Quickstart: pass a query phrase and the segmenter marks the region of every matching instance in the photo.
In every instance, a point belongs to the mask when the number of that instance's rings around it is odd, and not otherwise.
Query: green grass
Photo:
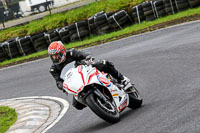
[[[140,24],[136,24],[119,31],[99,36],[92,36],[85,39],[83,40],[84,41],[71,43],[65,47],[70,48],[79,46],[84,45],[101,41],[109,39],[114,40],[116,39],[114,38],[122,35],[127,34],[141,30],[155,25],[160,24],[165,22],[170,21],[177,19],[183,18],[184,17],[193,15],[198,14],[200,14],[200,8],[196,8],[194,9],[190,9],[186,11],[182,12],[172,15],[157,19],[153,21],[146,21]],[[112,38],[114,39],[111,39]]]
[[[33,33],[43,32],[51,29],[65,26],[81,20],[86,20],[93,15],[98,12],[103,11],[108,12],[112,12],[124,9],[127,10],[129,10],[134,6],[145,1],[146,0],[102,0],[100,1],[91,3],[85,6],[70,10],[64,13],[58,13],[47,16],[42,19],[34,21],[32,21],[28,24],[24,26],[20,26],[14,27],[4,30],[3,29],[0,33],[0,42],[2,42],[12,38],[18,37],[22,37],[28,35],[35,34]]]
[[[2,62],[0,62],[0,66],[6,65],[12,63],[21,61],[32,58],[36,58],[40,56],[46,55],[49,53],[47,52],[49,51],[45,50],[43,51],[42,51],[29,55],[16,58],[8,60],[6,60]]]
[[[71,44],[65,44],[66,48],[70,48],[77,47],[93,43],[98,42],[98,44],[102,42],[103,43],[109,41],[116,40],[117,38],[118,37],[124,35],[124,34],[128,34],[144,29],[148,29],[146,30],[147,32],[149,27],[166,22],[178,19],[185,17],[190,16],[197,14],[199,14],[200,16],[200,7],[198,8],[190,9],[186,11],[180,12],[176,14],[172,15],[157,19],[153,21],[144,22],[140,24],[135,24],[122,30],[120,30],[116,32],[114,32],[99,36],[92,36],[88,37],[82,41],[70,43]],[[32,54],[27,56],[21,57],[14,59],[8,60],[0,63],[0,67],[1,66],[18,61],[20,61],[31,58],[34,58],[38,56],[47,55],[47,50],[44,50],[44,51]],[[126,35],[128,36],[130,35]]]
[[[0,106],[0,133],[5,133],[9,128],[11,126],[16,122],[17,118],[17,112],[16,114],[15,110],[5,106]]]

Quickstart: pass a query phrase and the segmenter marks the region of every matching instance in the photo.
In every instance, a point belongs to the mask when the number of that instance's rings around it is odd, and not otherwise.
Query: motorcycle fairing
[[[128,94],[127,94],[122,90],[121,90],[115,85],[107,79],[105,74],[103,74],[95,68],[90,66],[87,66],[81,65],[75,68],[71,68],[65,75],[64,78],[63,89],[69,93],[70,94],[74,94],[75,96],[84,89],[85,86],[93,84],[98,84],[103,86],[108,89],[116,104],[117,108],[119,112],[123,110],[127,105],[128,107],[129,99]],[[77,97],[76,99],[78,100]]]

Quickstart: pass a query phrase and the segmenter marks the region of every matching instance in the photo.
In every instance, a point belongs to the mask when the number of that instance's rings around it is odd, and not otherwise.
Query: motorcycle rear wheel
[[[109,101],[105,102],[99,98],[99,97],[92,93],[91,94],[87,96],[86,101],[88,105],[89,108],[97,115],[101,118],[110,123],[115,123],[119,121],[120,119],[120,115],[115,105]]]
[[[137,89],[133,86],[134,88],[133,87],[134,91],[130,93],[128,93],[129,97],[129,103],[128,107],[133,108],[131,109],[135,109],[141,107],[141,106],[143,102],[143,100],[139,93]]]

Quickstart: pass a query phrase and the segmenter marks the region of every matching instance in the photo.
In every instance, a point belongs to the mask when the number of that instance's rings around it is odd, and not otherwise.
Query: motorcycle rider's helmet
[[[48,50],[48,54],[51,59],[53,63],[54,64],[56,65],[61,63],[65,61],[66,59],[66,50],[64,44],[60,41],[56,41],[54,42],[53,42],[49,45]]]

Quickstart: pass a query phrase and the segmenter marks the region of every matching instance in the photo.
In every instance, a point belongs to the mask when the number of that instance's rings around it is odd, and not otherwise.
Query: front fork
[[[94,94],[96,94],[99,98],[105,102],[107,101],[106,97],[98,90],[100,89],[95,88],[94,90]]]
[[[92,93],[94,93],[97,97],[101,98],[99,99],[105,102],[109,101],[108,100],[96,86],[93,86],[94,89],[91,89],[87,91],[84,95],[85,96],[81,98],[86,99],[86,97]]]

